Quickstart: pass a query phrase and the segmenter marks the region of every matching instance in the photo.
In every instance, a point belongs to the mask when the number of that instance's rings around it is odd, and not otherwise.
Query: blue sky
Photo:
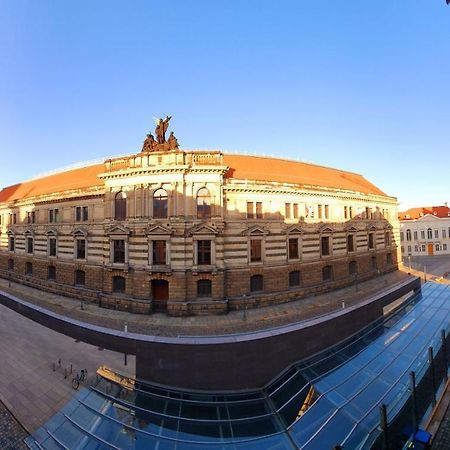
[[[245,0],[101,1],[13,0],[0,2],[0,187],[13,184],[41,173],[83,161],[139,151],[146,134],[154,128],[152,116],[173,115],[171,125],[183,149],[218,149],[288,157],[361,173],[390,195],[397,196],[402,206],[450,202],[450,7],[442,0],[269,0]]]

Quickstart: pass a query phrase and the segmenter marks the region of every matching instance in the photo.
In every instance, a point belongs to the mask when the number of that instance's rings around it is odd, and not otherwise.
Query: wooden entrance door
[[[157,312],[163,312],[167,310],[167,303],[169,296],[169,283],[165,280],[158,280],[156,279],[151,281],[151,288],[153,304],[153,310]]]
[[[428,244],[428,255],[433,255],[433,244],[429,243],[431,244]]]

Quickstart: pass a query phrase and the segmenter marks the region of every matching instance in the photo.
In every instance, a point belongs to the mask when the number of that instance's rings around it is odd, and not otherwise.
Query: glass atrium
[[[294,365],[261,390],[231,393],[187,392],[153,385],[125,377],[104,369],[91,386],[78,392],[64,408],[27,440],[28,447],[35,449],[120,449],[197,450],[209,448],[219,450],[245,450],[256,449],[277,450],[292,449],[321,450],[332,449],[339,443],[345,450],[378,448],[381,433],[379,407],[386,404],[388,423],[394,424],[411,415],[405,408],[410,400],[410,372],[414,371],[418,388],[425,385],[422,405],[418,406],[421,418],[428,411],[434,394],[429,392],[429,347],[441,364],[433,373],[433,383],[437,388],[447,373],[449,353],[441,332],[448,334],[450,322],[450,287],[429,282],[401,308],[388,317],[374,324],[341,345]]]

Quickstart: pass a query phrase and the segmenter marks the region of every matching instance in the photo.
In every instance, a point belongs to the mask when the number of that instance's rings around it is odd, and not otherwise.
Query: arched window
[[[197,218],[202,219],[207,219],[211,217],[211,203],[209,190],[205,186],[197,191]]]
[[[427,237],[428,239],[432,239],[432,230],[433,229],[429,228],[427,230]]]
[[[124,293],[126,289],[126,281],[124,277],[120,276],[114,276],[112,280],[113,290],[114,293]]]
[[[127,215],[127,201],[126,196],[124,192],[121,191],[116,194],[114,204],[114,219],[117,220],[125,220]]]
[[[328,265],[328,266],[323,267],[322,272],[322,278],[324,282],[333,280],[333,270],[332,266]]]
[[[355,261],[351,261],[349,264],[349,275],[356,275],[357,273],[357,262]]]
[[[84,286],[85,284],[85,272],[82,270],[76,270],[74,276],[74,283],[75,285]]]
[[[406,239],[407,241],[411,241],[411,231],[412,230],[408,229],[406,231]]]
[[[168,197],[167,192],[163,189],[159,189],[154,192],[153,198],[153,218],[168,218]]]
[[[208,280],[204,279],[202,280],[198,280],[197,283],[197,297],[211,297],[212,293],[212,284],[211,280]]]
[[[250,277],[250,291],[253,292],[262,292],[263,290],[263,276],[261,275],[254,275]]]

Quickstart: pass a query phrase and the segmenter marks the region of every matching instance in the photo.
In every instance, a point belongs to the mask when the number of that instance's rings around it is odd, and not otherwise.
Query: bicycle
[[[79,388],[80,382],[83,382],[87,380],[87,370],[85,369],[81,369],[81,371],[76,373],[75,377],[72,380],[72,385],[73,389],[77,390]]]

